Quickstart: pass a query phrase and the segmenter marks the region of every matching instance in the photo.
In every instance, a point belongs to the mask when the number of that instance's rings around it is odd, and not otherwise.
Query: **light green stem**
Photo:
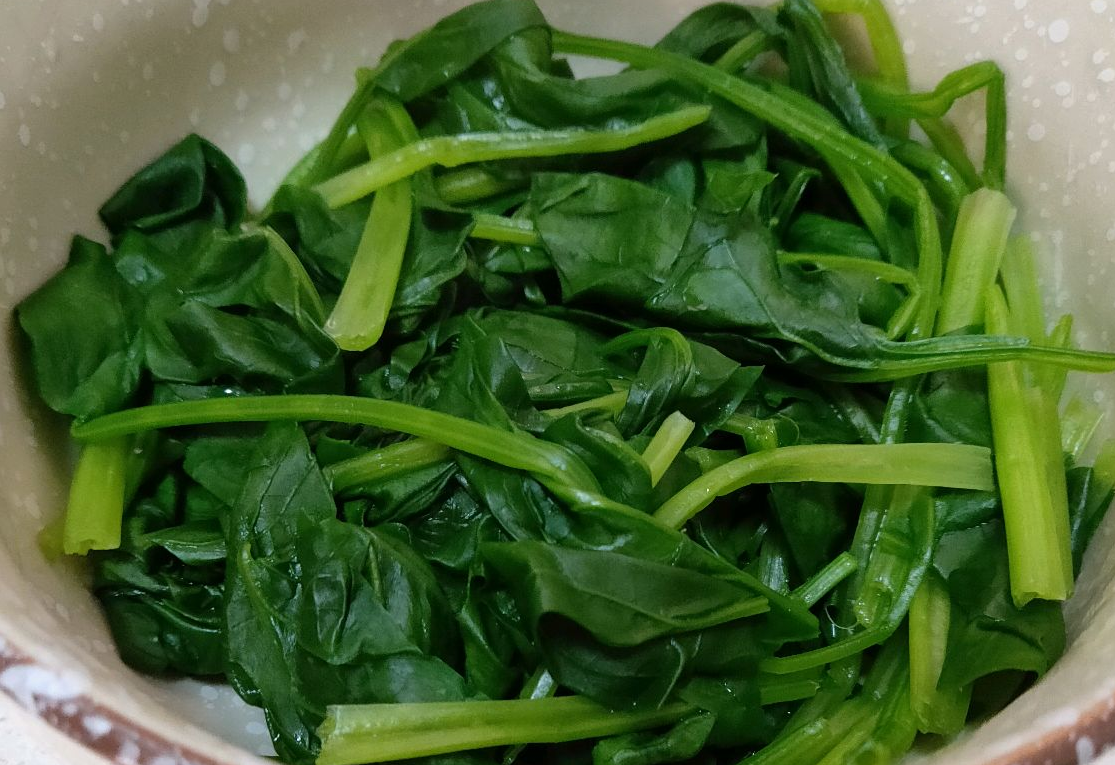
[[[353,261],[335,306],[323,328],[344,351],[364,351],[378,342],[385,328],[394,298],[410,233],[413,210],[412,184],[408,177],[379,189],[374,198]],[[397,150],[417,139],[417,132],[405,108],[400,102],[382,95],[357,123],[367,142],[369,156],[378,157]]]
[[[793,596],[811,607],[815,605],[846,578],[856,571],[858,564],[857,559],[848,552],[843,552],[793,592]]]
[[[556,743],[615,735],[669,725],[696,710],[690,704],[676,703],[648,711],[612,711],[584,697],[565,696],[527,700],[444,702],[331,706],[318,732],[323,743],[316,765],[351,765],[386,762],[506,745],[530,743]]]
[[[655,513],[655,519],[674,528],[679,528],[718,497],[734,492],[750,484],[807,481],[835,483],[933,486],[990,491],[994,487],[989,450],[983,447],[959,444],[870,444],[866,445],[812,445],[783,447],[746,455],[700,477],[664,503]]]
[[[189,425],[236,422],[291,421],[320,421],[373,426],[409,434],[515,469],[525,470],[569,488],[592,494],[600,492],[596,480],[580,460],[564,448],[523,433],[506,431],[462,418],[398,402],[337,395],[306,394],[212,399],[154,405],[113,413],[72,427],[72,434],[77,441],[93,442],[156,429]]]
[[[676,135],[707,121],[710,107],[694,106],[650,118],[643,123],[607,130],[568,129],[547,131],[539,130],[497,133],[473,133],[422,139],[387,155],[378,157],[319,184],[315,187],[330,207],[336,208],[355,201],[384,187],[434,165],[453,167],[465,164],[507,159],[549,157],[576,154],[616,152]]]
[[[541,238],[529,218],[513,218],[484,213],[478,213],[473,216],[473,226],[469,233],[469,237],[493,241],[528,246],[538,246],[542,244]]]
[[[1067,501],[1063,465],[1043,443],[1041,430],[1048,426],[1041,414],[1048,414],[1043,390],[1026,385],[1022,366],[1014,361],[990,365],[988,369],[989,398],[996,467],[1006,530],[1011,589],[1014,601],[1020,607],[1034,599],[1065,600],[1074,588]],[[997,287],[992,290],[988,300],[987,326],[991,331],[1006,333],[1013,329],[1005,298]],[[1060,457],[1060,433],[1058,428],[1052,432],[1056,439],[1056,457]]]
[[[966,198],[961,205],[948,258],[940,311],[937,322],[937,334],[944,335],[962,329],[982,324],[985,316],[985,299],[997,279],[1016,211],[1009,199],[1000,192],[984,188],[974,192]]]
[[[445,462],[452,457],[452,451],[442,444],[416,437],[325,467],[323,472],[335,492],[341,493],[351,488],[375,481],[381,481]]]
[[[652,486],[656,486],[684,446],[695,427],[695,423],[680,412],[675,412],[667,417],[641,455],[649,468]]]
[[[453,205],[464,205],[490,198],[517,188],[522,182],[498,177],[479,167],[463,167],[440,174],[435,180],[435,189],[444,202]]]
[[[91,550],[108,550],[120,547],[128,454],[131,439],[121,436],[83,446],[71,484],[62,533],[62,551],[70,555],[85,555]]]

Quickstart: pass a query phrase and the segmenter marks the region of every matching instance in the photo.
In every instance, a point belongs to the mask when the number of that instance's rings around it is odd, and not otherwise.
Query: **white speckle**
[[[244,111],[247,107],[250,101],[249,95],[245,90],[241,89],[238,92],[234,102],[235,108],[239,111]]]
[[[1107,9],[1107,4],[1106,0],[1091,0],[1090,7],[1093,12],[1097,14],[1103,14]]]
[[[1018,48],[1015,52],[1014,56],[1017,61],[1025,61],[1028,57],[1028,50],[1025,48]]]
[[[1070,29],[1068,21],[1064,19],[1058,19],[1049,24],[1047,32],[1049,41],[1056,44],[1064,42],[1068,38]]]
[[[0,91],[0,110],[1,110],[5,107],[6,101],[4,94]]]
[[[40,43],[47,60],[52,63],[56,62],[57,52],[57,44],[53,38],[46,38]]]
[[[287,44],[288,52],[293,54],[300,48],[307,38],[306,30],[299,28],[290,33],[287,39]]]
[[[130,133],[126,130],[122,130],[119,134],[120,143],[126,145],[130,140]]]
[[[82,723],[85,729],[93,739],[98,739],[108,734],[112,729],[112,723],[107,719],[98,715],[90,715],[83,718]]]
[[[902,47],[903,51],[906,55],[911,55],[915,53],[916,49],[916,42],[912,39],[906,39],[903,43]]]
[[[234,28],[229,28],[224,31],[222,41],[223,46],[226,52],[233,54],[240,52],[240,35],[238,29]]]
[[[1053,89],[1056,95],[1063,97],[1069,96],[1072,91],[1072,86],[1070,82],[1062,80],[1055,84]]]
[[[1109,54],[1107,50],[1103,49],[1098,49],[1093,53],[1092,58],[1092,63],[1097,65],[1101,63],[1106,59]]]
[[[188,120],[192,126],[197,127],[200,121],[200,110],[195,107],[189,112],[188,116]]]
[[[115,760],[123,765],[137,765],[142,752],[140,748],[136,742],[130,739],[122,742],[116,754]]]
[[[255,148],[253,144],[249,143],[240,144],[237,154],[237,160],[240,165],[249,165],[254,161],[255,155]]]
[[[1085,765],[1093,761],[1096,755],[1096,748],[1094,743],[1091,738],[1084,736],[1075,741],[1075,751],[1078,765]]]
[[[202,28],[206,23],[208,19],[209,9],[209,4],[210,0],[194,0],[194,7],[192,15],[192,22],[195,28]]]
[[[81,43],[82,41],[83,43],[85,38],[79,34],[73,34],[71,38],[73,42]]]
[[[1099,72],[1097,76],[1098,79],[1103,82],[1110,82],[1115,81],[1115,69],[1108,67]]]
[[[93,30],[98,32],[103,31],[105,22],[104,21],[104,16],[100,13],[94,13],[91,22]]]
[[[1044,126],[1040,123],[1032,123],[1027,130],[1027,137],[1032,141],[1040,141],[1045,136],[1046,130]]]
[[[86,688],[86,682],[78,676],[70,673],[65,673],[34,664],[20,664],[8,667],[0,675],[0,686],[24,706],[29,709],[36,709],[39,704],[61,703],[81,694]]]
[[[284,101],[289,99],[293,93],[291,85],[287,82],[282,82],[277,88],[277,93],[279,98]]]
[[[25,124],[21,124],[18,130],[18,135],[20,143],[25,147],[29,147],[31,138],[29,125]]]
[[[142,78],[146,81],[150,81],[154,76],[154,68],[152,63],[146,62],[143,67],[141,73]]]
[[[265,735],[267,732],[267,728],[265,724],[261,722],[253,720],[248,722],[245,727],[245,731],[250,735]]]
[[[226,69],[225,64],[221,61],[215,61],[211,66],[209,72],[209,82],[214,87],[219,87],[224,84],[226,77]]]

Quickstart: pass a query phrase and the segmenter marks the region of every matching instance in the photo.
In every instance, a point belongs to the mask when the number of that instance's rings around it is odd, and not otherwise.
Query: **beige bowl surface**
[[[65,426],[32,401],[17,369],[10,309],[62,264],[71,232],[102,236],[94,216],[98,204],[127,176],[186,132],[196,130],[218,143],[246,171],[256,203],[265,198],[291,162],[319,138],[349,91],[355,66],[372,62],[390,40],[415,32],[463,3],[449,0],[4,0],[0,8],[0,454],[0,688],[60,729],[122,763],[262,762],[249,753],[270,751],[261,717],[224,688],[193,682],[154,681],[126,670],[116,656],[96,604],[84,588],[80,564],[49,565],[39,554],[34,536],[63,506],[70,459]],[[1110,286],[1115,236],[1115,145],[1115,0],[1073,0],[1072,4],[1031,0],[891,0],[916,84],[929,87],[945,72],[984,57],[997,60],[1008,72],[1010,110],[1010,190],[1022,207],[1021,230],[1032,231],[1041,253],[1045,289],[1051,309],[1074,312],[1082,346],[1111,349],[1115,298]],[[1066,657],[1041,683],[983,728],[937,758],[947,763],[1086,762],[1115,738],[1115,521],[1105,524],[1089,554],[1079,591],[1067,608],[1072,643]],[[609,36],[651,41],[700,3],[690,0],[558,0],[540,3],[557,26]],[[1115,390],[1110,379],[1080,379],[1074,389],[1110,410]],[[979,140],[978,104],[970,104],[959,120],[965,134]]]

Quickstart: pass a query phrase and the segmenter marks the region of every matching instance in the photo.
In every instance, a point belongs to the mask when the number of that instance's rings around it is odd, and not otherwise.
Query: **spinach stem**
[[[951,599],[945,581],[934,571],[930,571],[923,579],[910,605],[908,627],[910,670],[910,704],[919,729],[924,732],[952,735],[963,727],[968,711],[967,696],[970,690],[938,688],[946,656],[951,618]]]
[[[462,418],[398,402],[328,394],[302,394],[196,400],[154,405],[116,412],[73,427],[72,434],[77,441],[93,442],[161,428],[219,423],[283,420],[334,422],[378,427],[409,434],[515,469],[525,470],[577,491],[598,495],[599,487],[594,477],[577,457],[562,447],[523,433],[506,431]]]
[[[62,551],[69,555],[85,555],[91,550],[107,550],[119,548],[121,541],[121,528],[124,509],[126,474],[131,438],[117,436],[100,442],[88,444],[82,448],[71,484],[62,533]]]
[[[741,38],[720,56],[712,65],[718,69],[732,73],[738,72],[747,66],[760,54],[769,48],[771,41],[770,36],[759,29]]]
[[[1064,600],[1072,593],[1073,575],[1067,499],[1059,427],[1045,433],[1056,421],[1056,404],[1042,388],[1026,384],[1022,365],[1010,362],[988,366],[988,381],[991,419],[996,465],[1006,531],[1011,590],[1014,601],[1020,608],[1033,599]],[[996,287],[991,290],[987,306],[987,323],[990,331],[1008,333],[1014,328],[1003,293]]]
[[[772,419],[765,419],[743,414],[737,412],[729,416],[721,425],[719,429],[742,437],[748,454],[777,448],[781,445],[776,424]]]
[[[451,458],[452,451],[442,444],[420,438],[414,438],[371,451],[365,454],[324,467],[323,472],[335,492],[342,493],[351,488],[392,478],[445,462]]]
[[[760,662],[761,671],[773,674],[790,674],[804,671],[829,664],[859,653],[886,640],[894,631],[893,627],[887,625],[867,629],[821,648],[787,656],[767,658]]]
[[[322,743],[317,765],[351,765],[386,762],[506,745],[532,743],[556,743],[615,735],[669,725],[697,710],[686,703],[674,703],[649,711],[612,711],[584,697],[565,696],[561,697],[519,700],[408,703],[331,706],[318,732]]]
[[[892,117],[897,116],[931,120],[943,117],[958,99],[979,89],[986,88],[986,131],[983,182],[988,188],[1002,189],[1005,182],[1006,144],[1006,99],[1004,74],[995,62],[985,60],[947,74],[932,91],[924,93],[910,93],[889,84],[865,81],[858,84],[867,109],[876,115]]]
[[[627,390],[621,390],[606,395],[561,407],[543,410],[544,414],[555,418],[559,418],[568,414],[576,412],[598,410],[606,412],[612,415],[617,415],[625,406],[629,395]]]
[[[471,133],[422,139],[330,178],[315,187],[330,207],[336,208],[362,198],[388,185],[435,165],[454,167],[464,164],[507,159],[549,157],[576,154],[615,152],[674,136],[707,121],[711,108],[704,106],[692,106],[650,118],[644,122],[626,127],[600,130],[575,129],[522,131],[495,133]]]
[[[652,486],[656,486],[682,449],[695,428],[695,423],[680,412],[675,411],[667,417],[644,450],[642,455],[649,468]]]
[[[861,484],[903,484],[984,490],[994,488],[989,450],[983,447],[959,444],[898,444],[832,445],[827,444],[783,447],[750,454],[726,464],[698,478],[664,503],[653,515],[658,521],[678,529],[718,497],[731,493],[751,484],[764,483],[810,481]]]
[[[436,191],[443,201],[452,205],[464,205],[490,198],[514,189],[522,185],[521,181],[500,178],[479,167],[468,166],[448,171],[436,177],[434,182]]]
[[[997,278],[1016,213],[1014,206],[1003,193],[985,188],[976,191],[964,199],[961,205],[948,258],[940,309],[937,319],[937,334],[944,335],[982,324],[985,316],[985,300]]]
[[[559,687],[549,670],[540,665],[532,674],[522,688],[518,699],[537,699],[554,697]],[[502,759],[502,765],[512,765],[525,748],[527,744],[516,744],[507,748]]]
[[[858,563],[856,558],[848,552],[843,552],[836,557],[793,592],[793,597],[797,598],[810,607],[816,605],[821,599],[835,588],[858,568]]]
[[[874,544],[863,567],[863,574],[853,608],[859,624],[868,628],[885,623],[895,627],[905,613],[922,577],[929,568],[936,541],[934,504],[931,493],[925,486],[895,485],[888,493],[888,504],[876,532]]]
[[[504,243],[528,246],[538,246],[543,243],[530,218],[514,218],[485,213],[475,213],[473,217],[473,226],[469,233],[469,237]]]
[[[351,266],[333,310],[323,327],[344,351],[364,351],[378,342],[385,328],[399,280],[414,213],[412,184],[408,177],[379,189],[376,193]],[[382,156],[417,140],[418,134],[406,110],[401,103],[387,96],[378,96],[358,121],[358,129],[367,142],[369,157]]]
[[[1020,235],[1010,240],[1005,251],[999,276],[1009,308],[1012,324],[1021,335],[1037,343],[1045,342],[1046,336],[1045,318],[1032,243],[1028,236]]]

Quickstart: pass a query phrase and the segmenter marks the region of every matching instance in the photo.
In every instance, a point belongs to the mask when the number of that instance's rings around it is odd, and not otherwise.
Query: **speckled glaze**
[[[34,404],[16,367],[16,336],[10,325],[10,309],[63,263],[71,232],[100,236],[94,210],[123,179],[187,131],[199,131],[223,147],[247,174],[256,203],[265,198],[291,162],[318,139],[350,90],[354,67],[371,62],[390,40],[408,35],[463,4],[456,0],[0,0],[0,455],[0,689],[59,729],[119,763],[153,765],[264,762],[253,755],[270,752],[262,716],[243,706],[227,688],[190,681],[164,682],[138,676],[120,665],[78,563],[46,564],[33,541],[38,530],[61,511],[70,458],[64,424]],[[1074,312],[1081,346],[1112,348],[1115,293],[1108,287],[1115,261],[1115,145],[1115,0],[891,0],[916,85],[928,88],[947,70],[990,57],[1007,69],[1010,111],[1010,191],[1022,207],[1021,230],[1031,231],[1041,255],[1044,286],[1051,309]],[[1034,765],[1089,762],[1115,739],[1115,520],[1108,519],[1088,556],[1078,592],[1067,608],[1071,645],[1060,665],[1002,714],[932,758],[932,762]],[[700,2],[696,0],[557,0],[540,3],[555,23],[575,31],[652,41]],[[1094,378],[1073,380],[1074,391],[1110,409],[1115,385]],[[980,141],[979,103],[964,104],[957,117],[963,134]]]

